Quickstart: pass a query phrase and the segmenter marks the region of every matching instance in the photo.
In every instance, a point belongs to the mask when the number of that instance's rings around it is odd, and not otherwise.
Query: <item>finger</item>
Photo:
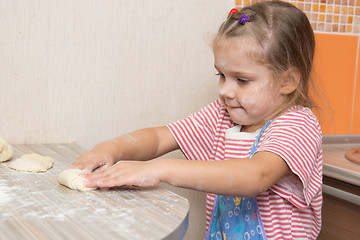
[[[84,173],[84,177],[88,179],[86,180],[93,182],[97,180],[105,178],[109,178],[111,175],[115,173],[116,172],[112,169],[115,168],[112,166],[110,167],[106,167],[98,168],[98,170],[90,172],[86,172]]]
[[[87,178],[88,180],[85,184],[85,186],[90,187],[111,187],[127,185],[121,181],[121,177],[112,175],[103,175],[105,176],[100,175],[100,176],[92,178]]]
[[[71,166],[71,168],[78,168],[83,170],[86,172],[90,172],[94,171],[94,170],[104,166],[107,166],[111,165],[109,161],[110,160],[103,159],[103,157],[101,155],[89,152],[90,153],[85,153],[75,160]]]
[[[69,167],[71,168],[75,168],[80,169],[85,171],[83,172],[92,172],[93,170],[94,169],[98,167],[96,163],[90,161],[84,162],[86,161],[78,161],[80,162],[75,162]]]
[[[89,186],[91,186],[95,185],[99,187],[109,187],[126,185],[127,184],[123,182],[127,179],[126,174],[127,170],[128,172],[128,164],[125,162],[121,162],[121,164],[116,164],[106,168],[102,168],[98,170],[100,171],[95,171],[86,175],[85,178],[87,178]]]

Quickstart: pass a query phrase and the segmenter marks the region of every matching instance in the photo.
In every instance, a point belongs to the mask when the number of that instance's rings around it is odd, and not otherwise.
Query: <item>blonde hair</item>
[[[311,74],[315,49],[315,40],[312,28],[305,14],[294,6],[288,3],[279,1],[268,1],[258,3],[239,9],[235,14],[229,15],[219,28],[218,32],[213,41],[213,49],[220,43],[220,39],[224,37],[249,37],[264,50],[260,53],[249,50],[249,54],[266,65],[273,72],[275,76],[278,76],[295,67],[301,76],[297,89],[289,95],[289,100],[286,108],[292,105],[300,105],[312,108],[315,104],[309,95],[309,88],[312,87],[312,81]],[[242,15],[246,15],[250,20],[249,22],[241,23],[238,18]]]

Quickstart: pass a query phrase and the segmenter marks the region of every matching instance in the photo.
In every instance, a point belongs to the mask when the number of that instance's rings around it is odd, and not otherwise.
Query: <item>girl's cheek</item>
[[[225,94],[225,90],[222,88],[220,88],[219,91],[220,96],[223,96]]]
[[[257,96],[255,95],[251,95],[253,96],[247,96],[242,98],[241,100],[241,104],[244,106],[251,106],[255,105],[257,101]]]
[[[223,98],[220,94],[219,97],[219,98],[222,104],[225,104],[224,97]]]

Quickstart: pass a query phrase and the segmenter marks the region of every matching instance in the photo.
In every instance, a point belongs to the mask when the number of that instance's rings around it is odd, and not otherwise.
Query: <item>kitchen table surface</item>
[[[55,161],[53,167],[46,172],[38,173],[21,172],[9,169],[7,165],[11,161],[0,163],[0,239],[108,239],[183,239],[187,228],[189,205],[188,200],[162,187],[145,188],[129,187],[102,189],[86,192],[71,190],[59,184],[57,178],[58,174],[69,166],[85,149],[75,143],[69,144],[50,144],[12,145],[14,149],[14,160],[27,153],[36,153],[52,157]]]
[[[360,186],[360,165],[350,161],[345,158],[345,153],[351,150],[356,148],[360,148],[360,135],[339,135],[335,136],[324,136],[323,144],[324,160],[324,167],[323,171],[324,175],[336,179],[358,186]]]

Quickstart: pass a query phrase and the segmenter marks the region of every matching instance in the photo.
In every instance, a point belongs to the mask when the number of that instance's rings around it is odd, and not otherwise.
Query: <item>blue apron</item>
[[[246,198],[215,195],[214,204],[208,230],[206,236],[205,240],[229,240],[242,239],[247,240],[251,239],[267,240],[257,204],[256,197]],[[262,134],[272,121],[269,121],[263,126],[252,147],[249,158],[251,158],[256,151],[260,139]]]

